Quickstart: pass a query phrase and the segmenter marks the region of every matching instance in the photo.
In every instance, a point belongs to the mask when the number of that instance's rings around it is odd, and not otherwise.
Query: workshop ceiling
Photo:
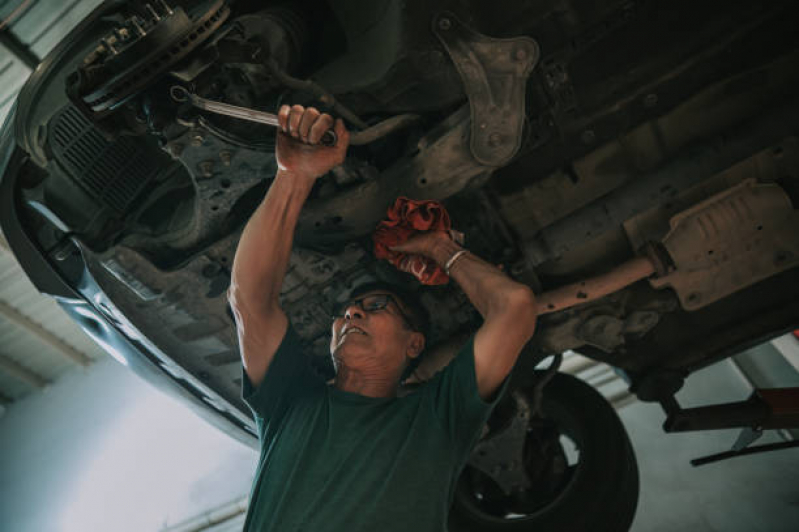
[[[44,389],[68,369],[87,365],[104,354],[73,321],[69,319],[54,300],[38,293],[15,260],[4,238],[0,234],[0,406],[20,399],[31,393]],[[78,23],[102,1],[98,0],[0,0],[0,123],[4,121],[19,91],[38,62]]]
[[[17,94],[40,58],[44,57],[66,34],[102,2],[97,0],[0,0],[0,121],[4,120]]]
[[[97,345],[69,318],[52,298],[40,294],[32,285],[8,249],[6,242],[0,236],[0,404],[18,400],[30,393],[43,389],[69,369],[88,365],[94,360],[105,355]]]

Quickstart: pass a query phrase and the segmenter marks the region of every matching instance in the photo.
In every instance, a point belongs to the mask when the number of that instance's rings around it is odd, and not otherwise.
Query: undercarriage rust
[[[796,3],[671,2],[665,11],[659,2],[508,2],[500,9],[490,3],[313,1],[305,3],[188,2],[180,32],[165,37],[149,32],[179,21],[165,16],[144,29],[155,52],[193,27],[206,30],[145,73],[119,23],[138,17],[135,5],[103,5],[81,29],[81,43],[67,43],[45,60],[22,92],[14,126],[19,146],[31,156],[17,192],[27,234],[67,279],[78,256],[119,310],[180,367],[215,390],[221,400],[242,411],[235,333],[224,296],[241,228],[267,192],[276,170],[274,130],[173,102],[168,89],[177,84],[204,98],[272,113],[283,103],[311,104],[342,118],[364,142],[350,148],[346,162],[318,181],[298,223],[295,246],[281,298],[291,320],[326,372],[329,312],[350,288],[368,279],[409,280],[373,258],[370,234],[396,196],[443,200],[468,248],[534,289],[541,314],[529,357],[573,349],[626,370],[634,382],[663,370],[683,375],[799,323],[794,284],[799,265],[799,105],[794,88],[799,81],[799,35],[795,30]],[[481,320],[454,286],[424,292],[423,303],[435,311],[430,346],[440,348]],[[119,154],[133,153],[157,168],[119,164]],[[671,39],[675,20],[685,25],[684,40]],[[81,254],[61,252],[73,241],[80,242]],[[69,96],[62,82],[73,72]]]

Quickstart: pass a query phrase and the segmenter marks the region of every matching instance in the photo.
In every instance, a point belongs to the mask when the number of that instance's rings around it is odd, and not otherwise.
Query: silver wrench
[[[170,87],[170,96],[177,102],[189,102],[195,107],[213,113],[277,127],[280,127],[279,121],[277,115],[270,113],[224,103],[210,100],[201,97],[188,91],[185,87],[178,85]],[[338,139],[336,134],[331,128],[323,133],[320,143],[325,146],[331,147],[336,145]]]

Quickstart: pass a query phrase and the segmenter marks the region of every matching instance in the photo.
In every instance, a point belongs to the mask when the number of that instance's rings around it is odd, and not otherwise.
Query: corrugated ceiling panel
[[[93,359],[105,355],[102,351],[63,311],[53,300],[37,292],[8,251],[0,247],[0,299],[45,328],[70,346]],[[44,57],[69,31],[102,2],[102,0],[31,0],[6,27],[38,57]],[[55,380],[66,370],[76,367],[76,364],[26,330],[15,325],[0,316],[0,353],[49,380]],[[31,71],[4,47],[0,46],[0,123],[4,120],[18,92]],[[0,371],[0,393],[18,399],[36,389]],[[22,2],[0,2],[0,18],[7,16]]]
[[[64,36],[96,7],[101,4],[102,0],[38,0],[23,16],[15,20],[11,28],[21,41],[29,46],[34,53],[40,57],[44,57]]]
[[[13,360],[44,378],[51,381],[55,380],[65,371],[76,365],[51,347],[23,329],[6,321],[0,316],[0,355]]]
[[[42,58],[75,26],[103,1],[101,0],[31,0],[25,9],[21,10],[15,18],[11,19],[5,31],[10,31],[37,56]],[[0,125],[4,121],[18,92],[30,73],[30,69],[17,59],[4,47],[0,45]],[[8,5],[0,1],[0,19],[10,15],[21,2],[12,2]]]
[[[17,95],[31,71],[22,63],[12,56],[4,46],[0,45],[0,123],[3,122]]]
[[[63,311],[54,300],[37,292],[11,254],[0,247],[0,300],[54,334],[65,343],[92,358],[104,356],[103,352]],[[49,380],[55,380],[65,371],[75,367],[75,363],[31,333],[0,316],[0,353]],[[0,380],[0,392],[16,398],[13,390],[4,388]]]
[[[31,71],[28,67],[12,56],[6,47],[0,45],[0,75],[3,81],[3,93],[11,94],[15,94],[19,91],[29,75]],[[1,101],[0,99],[0,104],[7,105],[13,98],[5,95]]]

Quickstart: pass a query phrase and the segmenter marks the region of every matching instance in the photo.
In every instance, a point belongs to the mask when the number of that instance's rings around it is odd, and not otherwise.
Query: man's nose
[[[345,319],[351,320],[354,316],[362,320],[364,316],[363,311],[358,304],[352,304],[347,307],[345,311]]]

